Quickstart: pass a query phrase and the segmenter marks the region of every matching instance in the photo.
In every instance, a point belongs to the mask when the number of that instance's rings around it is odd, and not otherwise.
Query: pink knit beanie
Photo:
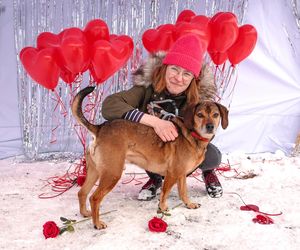
[[[163,64],[170,65],[174,65],[179,66],[187,70],[192,72],[197,78],[199,74],[202,66],[202,60],[204,51],[199,40],[194,34],[189,34],[179,38],[175,43],[174,43],[169,51],[163,60]]]

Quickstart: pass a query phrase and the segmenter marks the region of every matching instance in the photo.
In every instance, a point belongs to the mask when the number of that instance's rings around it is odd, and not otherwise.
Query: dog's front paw
[[[167,208],[164,210],[162,210],[159,206],[157,212],[159,214],[167,215],[167,216],[172,214],[169,213],[169,209]]]
[[[162,213],[162,214],[170,212],[169,211],[168,206],[165,204],[159,204],[158,208],[157,213]]]
[[[187,204],[186,203],[186,207],[190,209],[196,209],[200,207],[202,205],[198,203],[194,203],[192,202]]]
[[[94,228],[99,230],[107,228],[106,222],[105,224],[103,221],[99,221],[99,223],[96,223],[94,226]]]
[[[80,212],[83,217],[91,217],[92,213],[91,215],[91,211],[87,210],[81,210]]]

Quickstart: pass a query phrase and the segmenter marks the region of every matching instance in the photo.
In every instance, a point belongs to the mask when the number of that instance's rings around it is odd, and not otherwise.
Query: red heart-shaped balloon
[[[227,52],[214,52],[210,51],[208,52],[211,58],[214,63],[214,64],[219,65],[223,64],[227,59],[228,57]]]
[[[73,83],[75,80],[77,76],[77,74],[74,74],[69,71],[66,68],[65,70],[61,70],[60,73],[60,77],[64,82],[69,83]]]
[[[183,10],[178,16],[176,22],[176,24],[180,22],[190,22],[193,17],[197,15],[191,10]]]
[[[90,54],[90,50],[85,36],[82,30],[78,28],[70,28],[65,30],[61,36],[61,42],[59,51],[62,57],[62,63],[67,70],[74,74],[82,73],[88,69],[90,62],[91,57]]]
[[[110,36],[110,41],[118,41],[116,40],[122,41],[127,44],[128,47],[130,51],[133,51],[134,45],[132,38],[126,35],[122,35],[118,36],[118,35],[113,34],[111,35]]]
[[[161,25],[157,28],[158,32],[160,38],[158,46],[158,50],[168,51],[176,39],[176,29],[175,25],[171,24],[164,24],[166,25]]]
[[[60,70],[56,63],[55,56],[55,50],[52,48],[46,48],[39,51],[35,48],[29,47],[24,47],[20,53],[20,59],[25,69],[32,79],[41,85],[48,89],[52,90],[57,86]]]
[[[239,32],[238,37],[234,44],[229,48],[227,52],[229,61],[234,65],[238,64],[239,63],[251,54],[256,44],[257,40],[257,33],[256,28],[251,25],[247,24],[240,27],[239,28]]]
[[[88,42],[92,46],[95,41],[103,39],[105,40],[109,40],[109,30],[107,25],[103,20],[99,19],[95,19],[90,21],[85,25],[84,32],[88,41]]]
[[[91,74],[97,83],[101,83],[108,79],[111,76],[125,64],[132,53],[132,49],[130,47],[127,42],[121,40],[115,39],[111,41],[99,40],[94,43],[92,50],[92,61],[90,69]]]
[[[60,67],[61,71],[68,71],[68,70],[65,66],[65,62],[63,57],[60,51],[61,40],[63,36],[65,30],[64,30],[57,35],[50,32],[43,32],[39,34],[36,40],[37,45],[37,49],[40,50],[46,48],[54,48],[56,52],[56,57],[55,57],[57,65]]]
[[[194,16],[191,20],[190,23],[194,23],[198,25],[199,27],[200,28],[204,30],[208,29],[209,24],[210,20],[210,18],[203,15],[196,15],[198,16]]]
[[[110,42],[111,41],[117,38],[119,36],[115,34],[110,34],[109,37]]]
[[[212,16],[210,20],[212,21],[210,22],[214,22],[218,17],[224,13],[226,12],[220,12],[216,13],[213,17]]]
[[[60,42],[61,40],[59,35],[54,34],[50,32],[43,32],[38,35],[36,40],[37,48],[38,50],[46,48],[57,48],[60,46]]]
[[[73,37],[84,40],[86,40],[86,38],[84,33],[80,28],[74,27],[69,28],[65,29],[58,34],[58,35],[60,38],[62,42],[63,40],[68,38]]]
[[[142,37],[142,41],[144,46],[148,52],[153,53],[161,50],[164,51],[168,51],[176,39],[176,29],[175,25],[171,24],[164,24],[166,25],[161,25],[156,29],[150,29],[144,32]]]
[[[224,52],[232,46],[236,40],[238,36],[238,30],[237,19],[235,15],[233,13],[229,12],[224,12],[216,15],[218,16],[216,17],[211,19],[209,23],[211,32],[211,39],[208,47],[208,51],[213,51]]]
[[[157,30],[155,29],[149,29],[145,31],[142,36],[142,42],[146,50],[151,53],[155,52],[157,50],[157,46],[159,35]]]
[[[202,48],[205,50],[207,49],[209,42],[209,33],[207,27],[203,27],[196,23],[193,23],[181,22],[177,24],[176,25],[176,37],[178,38],[187,34],[191,33],[196,35],[199,39],[201,43]]]

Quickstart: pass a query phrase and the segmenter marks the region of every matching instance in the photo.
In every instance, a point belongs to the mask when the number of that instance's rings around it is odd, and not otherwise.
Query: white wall
[[[295,141],[297,134],[300,133],[300,27],[298,31],[295,19],[292,13],[290,1],[268,1],[249,1],[245,23],[249,23],[256,27],[258,34],[258,41],[255,49],[251,55],[245,61],[241,62],[239,66],[237,87],[236,87],[230,112],[230,124],[229,128],[216,138],[217,144],[221,146],[223,152],[230,152],[234,150],[239,150],[250,153],[255,152],[275,151],[280,149],[286,152],[290,152]]]
[[[0,159],[6,157],[22,153],[21,138],[18,105],[17,83],[17,79],[16,58],[13,27],[14,29],[13,20],[13,1],[2,1],[2,11],[5,7],[4,11],[0,13],[0,85]]]

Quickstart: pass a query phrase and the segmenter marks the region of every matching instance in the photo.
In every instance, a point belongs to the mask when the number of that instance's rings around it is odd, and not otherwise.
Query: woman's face
[[[177,95],[183,93],[189,86],[191,82],[194,77],[193,73],[181,67],[174,65],[168,65],[166,71],[165,79],[166,81],[166,87],[167,89],[170,94]]]

